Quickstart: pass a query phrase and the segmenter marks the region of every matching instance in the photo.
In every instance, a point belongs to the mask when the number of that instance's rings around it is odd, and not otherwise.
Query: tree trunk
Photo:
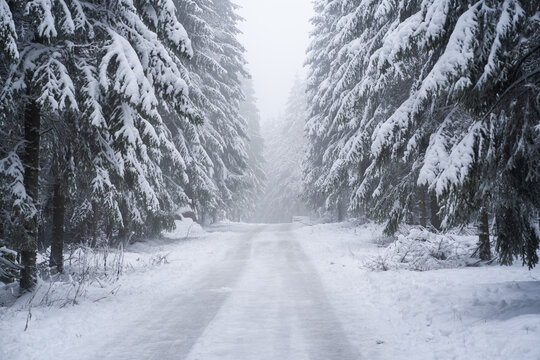
[[[125,226],[121,228],[120,228],[118,232],[118,244],[122,243],[123,244],[127,244],[129,240],[129,231],[130,233],[129,227]]]
[[[420,225],[425,228],[427,228],[427,214],[426,193],[426,188],[423,186],[421,186],[418,191],[419,191],[419,209]]]
[[[338,202],[337,207],[338,215],[337,213],[338,218],[338,222],[343,222],[345,219],[345,212],[343,204],[343,200],[342,202],[341,198]]]
[[[25,170],[24,177],[24,183],[27,194],[32,200],[37,210],[38,204],[39,170],[40,130],[40,110],[38,104],[32,100],[25,106],[24,120],[25,140],[26,144],[23,158],[23,162]],[[38,238],[38,214],[36,210],[34,215],[25,221],[25,231],[20,248],[22,269],[21,273],[20,286],[22,292],[33,290],[37,282],[37,275],[36,258]]]
[[[93,201],[92,204],[92,209],[93,213],[92,218],[92,230],[91,228],[92,234],[92,238],[91,247],[94,248],[97,246],[98,225],[99,219],[99,210],[97,201]]]
[[[63,273],[63,257],[64,235],[65,200],[64,188],[62,182],[61,176],[57,176],[56,182],[54,186],[53,195],[53,220],[52,239],[50,261],[50,267],[60,273]]]
[[[481,260],[488,261],[492,259],[490,238],[489,231],[489,222],[488,213],[484,208],[480,215],[479,235],[478,250],[479,256]]]
[[[431,192],[430,195],[430,216],[431,224],[435,230],[440,231],[441,231],[441,220],[439,214],[438,214],[440,210],[435,192]]]
[[[202,209],[200,213],[200,218],[201,224],[202,226],[206,226],[207,217],[205,212]]]
[[[2,222],[0,222],[0,239],[4,239],[4,223]],[[0,208],[1,210],[3,205],[1,202],[0,204]]]

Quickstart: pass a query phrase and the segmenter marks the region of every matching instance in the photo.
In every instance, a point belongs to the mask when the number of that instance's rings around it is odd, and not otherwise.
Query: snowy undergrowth
[[[163,293],[162,281],[168,281],[167,289],[182,291],[192,279],[210,263],[222,259],[234,240],[232,234],[225,233],[207,234],[195,224],[189,229],[180,227],[173,233],[164,234],[170,238],[156,239],[131,245],[123,251],[113,250],[107,256],[107,275],[104,274],[104,251],[77,250],[77,256],[81,256],[80,260],[73,259],[70,267],[68,257],[65,278],[53,282],[41,279],[37,291],[11,301],[9,306],[0,306],[0,358],[43,359],[40,354],[64,352],[65,358],[70,358],[70,353],[83,346],[96,347],[106,343],[112,332],[121,331],[128,333],[130,329],[103,328],[103,324],[126,323],[136,314],[152,312],[152,307],[163,298],[173,298],[174,294]],[[0,288],[5,298],[17,290],[15,285],[7,285]],[[86,272],[89,281],[82,281],[79,277]],[[57,334],[51,343],[50,333]],[[46,344],[39,339],[49,339]]]
[[[477,236],[460,233],[434,233],[422,228],[413,227],[404,229],[402,233],[397,235],[397,239],[389,244],[384,250],[375,256],[366,260],[366,266],[375,270],[395,270],[399,269],[421,271],[477,265],[478,261],[474,256],[477,246]]]
[[[186,240],[204,236],[205,232],[200,225],[188,218],[177,222],[174,230],[163,233],[163,240],[150,240],[132,245],[126,251],[122,245],[116,248],[104,247],[93,249],[88,247],[74,246],[66,247],[64,257],[64,274],[52,274],[48,266],[50,255],[50,248],[43,253],[38,253],[37,261],[39,272],[38,284],[34,292],[19,298],[17,284],[0,285],[0,307],[6,307],[14,306],[20,311],[36,307],[64,307],[68,305],[76,305],[82,300],[98,302],[116,293],[120,287],[116,285],[123,274],[128,274],[147,271],[161,265],[169,263],[169,253],[164,249],[168,246],[167,240]]]
[[[18,298],[19,286],[15,283],[0,286],[0,316],[6,308],[12,307],[19,311],[27,311],[31,312],[31,308],[42,307],[53,307],[62,308],[66,306],[75,305],[82,301],[89,301],[98,302],[116,294],[120,287],[118,283],[123,275],[146,271],[168,262],[168,254],[156,247],[154,251],[148,246],[148,252],[135,252],[130,249],[125,251],[122,245],[117,248],[103,247],[96,249],[78,246],[66,249],[64,265],[64,270],[62,274],[52,273],[48,266],[50,249],[43,253],[38,253],[37,263],[40,270],[36,290],[30,294]]]
[[[351,342],[357,345],[366,359],[405,359],[409,360],[456,359],[505,359],[535,360],[540,359],[540,349],[537,342],[540,337],[540,269],[529,271],[518,264],[510,267],[492,266],[450,268],[424,271],[407,271],[400,265],[384,271],[376,271],[365,265],[377,257],[396,252],[380,245],[382,228],[370,224],[359,226],[345,223],[312,226],[296,230],[304,249],[316,267],[338,315]],[[437,236],[430,240],[435,243]]]
[[[143,267],[143,260],[138,267],[136,262],[125,262],[126,254],[122,248],[114,249],[107,248],[93,249],[85,247],[74,247],[67,251],[63,274],[57,274],[51,273],[48,263],[50,250],[38,254],[37,260],[39,271],[38,283],[35,291],[19,298],[17,284],[10,284],[0,287],[0,306],[7,308],[13,306],[19,311],[29,310],[34,307],[64,307],[68,305],[77,305],[83,299],[97,301],[108,296],[113,295],[115,291],[111,287],[125,272]],[[144,266],[148,265],[144,261]]]

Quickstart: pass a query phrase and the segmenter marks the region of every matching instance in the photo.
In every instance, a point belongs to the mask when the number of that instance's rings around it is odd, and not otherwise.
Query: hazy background
[[[239,12],[246,20],[239,25],[243,33],[241,40],[247,50],[248,67],[253,77],[259,107],[263,122],[277,115],[283,111],[291,87],[296,74],[304,74],[303,65],[305,58],[305,51],[309,43],[309,34],[311,27],[309,20],[313,13],[311,0],[274,0],[270,1],[252,0],[234,0],[239,5],[243,7]]]

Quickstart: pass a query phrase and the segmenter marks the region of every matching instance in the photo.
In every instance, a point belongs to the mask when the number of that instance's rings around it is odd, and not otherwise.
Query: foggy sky
[[[262,120],[264,121],[283,112],[289,92],[296,74],[302,74],[305,57],[305,51],[309,43],[309,34],[311,27],[309,20],[313,13],[311,0],[233,0],[242,7],[239,12],[246,20],[239,25],[244,34],[240,38],[247,51],[248,68],[252,74]]]

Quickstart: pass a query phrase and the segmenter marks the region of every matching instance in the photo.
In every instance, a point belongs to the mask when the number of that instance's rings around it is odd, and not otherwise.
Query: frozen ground
[[[168,234],[169,240],[149,243],[128,249],[126,257],[129,261],[140,261],[160,253],[168,254],[168,263],[154,268],[138,268],[123,276],[115,286],[120,286],[119,292],[96,302],[91,288],[78,306],[33,308],[28,330],[23,332],[29,312],[20,310],[27,299],[22,299],[9,309],[0,309],[0,359],[188,359],[192,360],[235,359],[345,360],[350,359],[540,359],[540,270],[528,271],[518,266],[506,268],[496,266],[417,272],[401,270],[375,272],[365,266],[374,256],[384,251],[373,244],[379,230],[374,226],[355,227],[345,224],[308,226],[292,225],[256,225],[222,224],[206,234],[196,227]]]

